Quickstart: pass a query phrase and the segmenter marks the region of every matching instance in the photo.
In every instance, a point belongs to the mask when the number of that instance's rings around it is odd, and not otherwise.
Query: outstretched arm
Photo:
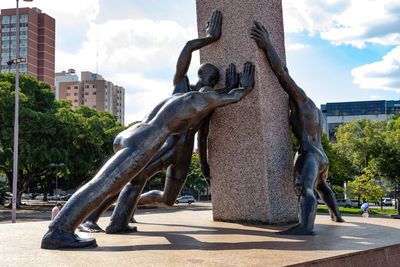
[[[254,21],[255,26],[251,30],[251,38],[255,40],[258,47],[263,50],[271,67],[273,71],[277,77],[279,82],[288,95],[297,102],[302,102],[308,99],[305,93],[294,81],[290,76],[286,67],[276,52],[276,51],[270,40],[269,35],[266,29],[258,21]]]
[[[181,52],[177,62],[176,72],[174,78],[173,84],[176,86],[180,83],[186,74],[190,65],[192,52],[201,48],[216,41],[220,38],[221,34],[222,15],[220,11],[214,11],[212,15],[211,19],[208,23],[206,33],[206,37],[192,40],[188,41],[185,46]]]

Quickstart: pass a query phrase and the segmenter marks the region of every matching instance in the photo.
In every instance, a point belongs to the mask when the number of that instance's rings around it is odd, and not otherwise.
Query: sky
[[[81,71],[97,71],[107,80],[124,87],[126,91],[126,105],[125,124],[141,119],[159,102],[171,94],[173,77],[177,58],[186,41],[197,37],[195,0],[67,0],[35,0],[29,3],[20,0],[20,7],[36,7],[56,19],[56,72],[74,68],[79,75]],[[400,98],[400,0],[282,0],[283,9],[287,65],[293,78],[297,83],[318,106],[328,102],[375,100],[381,99],[396,100]],[[196,71],[199,65],[199,55],[195,52],[188,75],[193,84],[196,80]],[[15,7],[15,0],[0,0],[0,9]]]

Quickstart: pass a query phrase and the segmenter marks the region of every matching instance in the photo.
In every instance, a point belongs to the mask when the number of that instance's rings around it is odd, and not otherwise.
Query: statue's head
[[[207,63],[201,65],[198,71],[198,75],[199,81],[200,82],[202,86],[206,86],[213,87],[218,83],[219,79],[219,72],[218,68],[211,64]]]

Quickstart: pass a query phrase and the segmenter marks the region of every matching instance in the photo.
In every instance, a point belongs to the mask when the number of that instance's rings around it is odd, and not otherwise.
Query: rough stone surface
[[[30,266],[108,266],[191,266],[224,266],[284,266],[296,264],[300,266],[351,266],[399,266],[400,256],[400,246],[399,242],[400,226],[397,220],[386,218],[351,216],[344,216],[346,222],[341,224],[332,222],[329,215],[317,215],[315,226],[316,236],[284,236],[276,234],[277,231],[287,228],[287,226],[249,225],[213,221],[211,207],[199,206],[195,203],[190,206],[181,204],[168,210],[160,209],[145,210],[136,215],[138,232],[130,234],[108,235],[101,233],[90,234],[77,232],[81,237],[95,237],[99,246],[95,248],[56,250],[40,250],[40,243],[50,221],[23,223],[19,223],[18,216],[16,224],[0,224],[0,258],[2,267]],[[109,222],[109,217],[102,217],[98,223],[104,228]]]
[[[214,10],[220,10],[223,16],[222,35],[219,41],[201,50],[200,55],[201,63],[212,63],[220,69],[222,80],[218,86],[223,87],[225,70],[229,63],[236,64],[238,71],[242,71],[243,62],[250,61],[256,66],[255,87],[254,91],[239,103],[217,110],[213,116],[210,127],[209,144],[209,158],[212,180],[213,215],[215,220],[230,221],[241,221],[271,223],[283,223],[297,221],[297,199],[294,192],[293,185],[292,165],[293,159],[288,117],[288,104],[287,97],[280,86],[275,76],[267,63],[264,55],[249,37],[250,30],[254,20],[260,21],[267,29],[280,57],[284,60],[285,56],[281,0],[254,0],[250,1],[232,0],[197,0],[197,14],[199,37],[205,37],[206,23]]]

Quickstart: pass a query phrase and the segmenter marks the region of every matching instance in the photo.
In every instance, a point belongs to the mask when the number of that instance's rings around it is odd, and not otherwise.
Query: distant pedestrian
[[[61,209],[62,208],[62,204],[61,203],[57,203],[55,207],[53,207],[52,212],[51,220],[55,220],[54,219]]]
[[[361,207],[362,217],[368,218],[370,213],[369,203],[368,202],[364,203]]]
[[[371,215],[369,215],[370,213],[370,209],[368,206],[363,212],[362,216],[366,218],[367,218]]]

